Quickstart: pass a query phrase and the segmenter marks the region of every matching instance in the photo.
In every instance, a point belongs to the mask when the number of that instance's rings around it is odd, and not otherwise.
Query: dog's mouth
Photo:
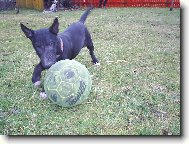
[[[48,59],[49,60],[45,59],[43,60],[41,60],[42,65],[45,69],[49,69],[52,65],[56,63],[56,59],[51,60],[53,59],[50,60]]]
[[[42,61],[42,65],[45,69],[49,69],[54,63],[55,65],[55,62],[47,62],[43,63]]]
[[[56,54],[55,54],[52,52],[46,53],[48,52],[44,53],[40,59],[41,59],[42,66],[46,69],[50,68],[52,65],[56,63],[57,57],[56,59]]]

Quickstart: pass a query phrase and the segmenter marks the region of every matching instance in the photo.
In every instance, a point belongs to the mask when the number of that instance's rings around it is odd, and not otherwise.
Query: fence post
[[[170,8],[170,12],[171,11],[173,10],[174,0],[172,0]]]

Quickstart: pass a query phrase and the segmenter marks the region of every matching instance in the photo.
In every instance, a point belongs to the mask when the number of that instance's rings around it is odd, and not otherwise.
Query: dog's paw
[[[94,64],[94,65],[99,66],[101,65],[99,64],[101,63],[97,62],[95,63]]]
[[[45,92],[40,92],[40,98],[45,99],[47,99],[47,96]]]
[[[34,83],[35,88],[36,87],[40,86],[41,82],[42,81],[38,81]]]

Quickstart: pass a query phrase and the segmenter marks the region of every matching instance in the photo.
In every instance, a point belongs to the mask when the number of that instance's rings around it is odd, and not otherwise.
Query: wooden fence
[[[32,9],[43,10],[44,8],[44,0],[16,0],[16,5],[20,7],[31,8]]]
[[[107,7],[160,7],[164,8],[166,7],[170,7],[171,5],[172,0],[108,0],[107,5]],[[88,6],[92,4],[93,6],[98,7],[99,0],[72,0],[72,2],[80,6]],[[180,0],[174,0],[173,7],[176,8],[180,8]]]

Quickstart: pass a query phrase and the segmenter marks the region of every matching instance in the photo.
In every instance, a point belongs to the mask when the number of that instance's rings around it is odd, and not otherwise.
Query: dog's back
[[[68,42],[69,44],[68,48],[72,49],[74,50],[74,54],[73,57],[75,57],[79,52],[81,47],[82,49],[84,46],[85,39],[86,37],[85,33],[86,29],[85,25],[83,23],[77,22],[78,23],[74,23],[69,26],[63,33],[59,33],[59,37],[63,40],[64,44],[65,47]]]
[[[65,48],[65,49],[70,48],[68,49],[72,49],[73,53],[72,52],[72,57],[75,58],[80,51],[81,49],[82,48],[86,46],[86,42],[84,42],[88,39],[88,35],[86,35],[87,31],[88,31],[85,25],[84,24],[85,20],[86,22],[87,17],[90,13],[90,12],[93,8],[94,7],[89,7],[84,13],[79,20],[79,21],[72,24],[66,29],[63,31],[65,32],[59,33],[59,37],[63,40]],[[68,46],[65,45],[69,44],[68,45]]]

